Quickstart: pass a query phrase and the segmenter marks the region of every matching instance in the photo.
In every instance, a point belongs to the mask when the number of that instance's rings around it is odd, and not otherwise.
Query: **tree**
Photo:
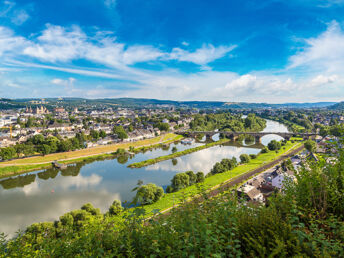
[[[119,215],[121,212],[122,214],[123,208],[120,201],[116,200],[114,200],[114,201],[110,207],[109,210],[109,214],[114,216],[115,215]]]
[[[271,150],[279,150],[281,147],[281,143],[275,140],[272,140],[268,145],[268,149]]]
[[[91,130],[90,133],[90,134],[94,140],[98,140],[99,136],[100,138],[99,132],[95,130]]]
[[[204,182],[205,178],[204,173],[200,171],[196,173],[196,182],[199,183]]]
[[[190,182],[189,175],[185,173],[178,173],[173,177],[171,181],[172,185],[171,185],[175,192],[176,191],[177,191],[188,186]]]
[[[0,155],[3,161],[4,160],[11,159],[15,157],[16,155],[16,151],[14,147],[5,147],[0,150]]]
[[[241,153],[240,158],[241,163],[248,163],[250,160],[250,158],[248,154],[242,154]]]
[[[50,153],[51,152],[51,148],[50,146],[46,144],[42,144],[39,148],[39,152],[44,156]]]
[[[315,141],[314,141],[310,139],[308,139],[304,144],[305,147],[309,152],[314,153],[316,150],[316,145]]]
[[[178,151],[176,147],[174,146],[172,149],[172,153],[174,153]]]
[[[163,188],[155,185],[156,184],[150,183],[146,185],[143,185],[137,189],[137,191],[136,195],[134,199],[134,203],[138,203],[144,205],[153,203],[157,201],[163,196],[164,193]]]
[[[184,172],[189,176],[189,185],[192,185],[196,183],[197,179],[196,173],[195,175],[193,171],[186,171],[188,172]]]
[[[168,131],[169,129],[169,124],[167,123],[158,123],[157,128],[161,131]]]
[[[118,138],[122,140],[128,138],[128,136],[123,127],[121,126],[115,126],[113,130],[114,134],[117,134]]]
[[[105,138],[107,135],[105,131],[104,130],[100,130],[99,132],[99,136],[102,138]]]

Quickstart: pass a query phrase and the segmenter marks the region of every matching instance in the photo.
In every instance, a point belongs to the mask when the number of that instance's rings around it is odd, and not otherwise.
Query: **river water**
[[[145,167],[132,169],[127,167],[129,164],[164,155],[170,154],[173,145],[180,151],[205,144],[196,142],[190,145],[184,145],[180,143],[174,143],[163,149],[157,149],[137,154],[133,157],[101,160],[87,163],[79,163],[61,171],[54,169],[40,170],[18,176],[0,179],[0,232],[13,236],[17,230],[24,229],[29,225],[36,222],[53,221],[57,219],[66,212],[79,208],[88,201],[104,213],[115,199],[122,201],[131,201],[135,193],[131,191],[136,185],[138,180],[142,180],[145,184],[151,182],[165,188],[176,173],[191,170],[195,172],[202,171],[207,174],[214,164],[224,158],[236,157],[239,161],[239,156],[244,153],[249,154],[257,154],[261,148],[273,139],[282,139],[276,135],[268,135],[261,138],[261,144],[254,144],[250,146],[243,146],[235,142],[230,142],[226,144],[205,149],[171,160],[165,161]],[[268,120],[264,132],[288,132],[287,128],[280,123]]]

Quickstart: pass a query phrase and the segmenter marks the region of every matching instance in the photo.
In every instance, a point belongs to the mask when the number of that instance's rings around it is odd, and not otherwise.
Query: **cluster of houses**
[[[284,184],[288,180],[295,180],[294,171],[300,168],[303,155],[296,155],[293,157],[291,159],[294,170],[286,169],[285,171],[282,167],[278,165],[262,173],[257,175],[253,178],[249,180],[239,187],[237,189],[237,193],[239,197],[251,202],[266,203],[269,196],[276,191],[279,192],[283,191]]]
[[[108,108],[102,110],[92,109],[80,111],[77,108],[67,111],[62,107],[57,107],[51,112],[42,105],[34,108],[30,106],[20,112],[12,110],[0,112],[0,127],[7,128],[8,133],[0,133],[0,148],[6,147],[27,141],[31,137],[35,135],[44,133],[46,135],[57,134],[64,138],[71,138],[75,137],[77,133],[83,133],[88,136],[92,130],[98,131],[103,130],[108,136],[95,142],[90,142],[87,147],[115,143],[121,141],[113,133],[113,128],[120,125],[127,129],[130,125],[127,119],[121,119],[126,118],[133,119],[144,116],[153,116],[166,115],[166,111],[159,109],[145,109],[135,110],[127,108],[118,108],[115,110]],[[135,128],[128,130],[128,138],[124,141],[135,141],[154,137],[161,134],[159,128],[154,128],[152,124],[136,124]],[[187,126],[192,120],[192,116],[183,116],[171,122],[165,119],[161,122],[167,123],[171,132],[178,126]],[[25,123],[30,117],[34,117],[39,124],[34,127],[21,128],[19,122]],[[47,114],[51,114],[55,120],[59,119],[60,123],[56,122],[43,126],[39,126]],[[89,118],[88,125],[85,129],[83,121],[85,117]],[[72,124],[69,120],[69,116],[73,116],[75,119]]]

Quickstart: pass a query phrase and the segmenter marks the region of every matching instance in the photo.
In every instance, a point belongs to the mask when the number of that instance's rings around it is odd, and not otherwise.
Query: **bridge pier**
[[[259,136],[255,136],[255,143],[257,144],[261,143],[261,137]]]

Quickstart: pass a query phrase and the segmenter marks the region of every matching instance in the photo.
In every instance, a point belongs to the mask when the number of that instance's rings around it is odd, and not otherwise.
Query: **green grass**
[[[69,153],[74,153],[70,152],[68,153],[60,153],[37,157],[18,160],[14,160],[14,162],[18,162],[18,165],[12,165],[4,166],[0,167],[0,178],[17,175],[28,172],[42,169],[51,168],[52,166],[50,162],[55,160],[48,156],[56,155],[53,157],[57,160],[62,157],[57,155],[64,155],[63,158],[67,158]],[[125,143],[117,146],[115,150],[119,147],[124,147],[128,148],[131,146],[140,146],[140,144],[155,143],[157,139],[161,139],[162,143],[136,148],[135,151],[139,152],[145,149],[148,149],[160,147],[162,144],[166,144],[174,142],[179,140],[183,138],[183,136],[170,133],[154,138],[131,143]],[[75,163],[95,160],[114,157],[114,154],[107,153],[99,154],[95,154],[91,155],[92,156],[77,157],[73,159],[63,160],[59,160],[59,163],[70,164]],[[41,164],[28,164],[22,165],[19,163],[24,161],[22,160],[31,160],[27,163],[40,162],[46,162]],[[6,165],[5,164],[13,161],[6,161],[8,162],[0,163]],[[87,148],[83,150],[88,150]]]
[[[232,170],[222,173],[213,175],[206,178],[204,182],[196,185],[193,185],[177,192],[171,193],[167,193],[157,202],[150,205],[144,206],[147,214],[152,214],[152,211],[157,209],[162,211],[180,203],[180,200],[184,200],[200,193],[200,189],[205,190],[209,190],[216,187],[225,182],[235,177],[246,173],[258,168],[263,165],[276,159],[280,156],[286,153],[293,148],[301,146],[302,142],[293,142],[288,141],[284,149],[282,149],[277,153],[274,151],[270,151],[266,153],[258,155],[256,159],[251,159],[250,162],[242,165],[240,165]]]
[[[216,145],[222,144],[229,141],[229,139],[221,139],[221,140],[214,142],[210,143],[200,146],[192,148],[182,151],[173,153],[168,155],[162,156],[156,158],[150,159],[143,161],[130,164],[128,167],[133,168],[139,168],[157,163],[163,161],[171,159],[195,152],[200,151],[200,150],[215,146]]]
[[[53,166],[50,164],[38,164],[36,165],[28,165],[14,166],[0,167],[0,178],[2,178],[10,176],[18,175],[23,173],[41,169],[50,168]]]

